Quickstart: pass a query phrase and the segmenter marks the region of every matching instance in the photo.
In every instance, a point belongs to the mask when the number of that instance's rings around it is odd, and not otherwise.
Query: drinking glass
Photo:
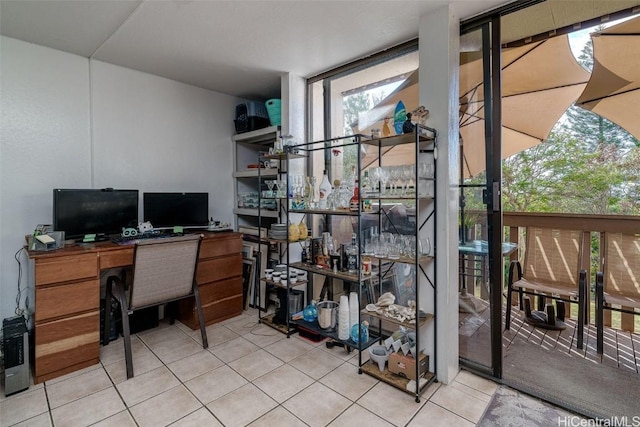
[[[403,177],[405,181],[405,184],[404,195],[409,195],[409,186],[411,182],[414,177],[414,166],[412,165],[403,165]]]
[[[400,166],[391,166],[389,172],[390,172],[391,190],[391,194],[395,194],[394,195],[398,194],[397,187],[398,182],[400,178],[401,173],[401,169],[402,170]]]
[[[373,167],[375,168],[371,168],[370,173],[371,182],[374,193],[378,191],[380,182],[380,167]]]
[[[418,240],[418,247],[419,255],[429,255],[431,251],[431,247],[430,240],[429,238],[422,238]]]
[[[273,189],[275,185],[275,180],[266,180],[266,184],[267,184],[269,190],[268,197],[274,197]]]
[[[276,197],[280,198],[285,197],[286,183],[286,181],[282,180],[275,180],[275,184],[277,189],[276,196]]]
[[[386,192],[386,186],[389,179],[389,169],[385,167],[380,167],[379,170],[379,177],[381,184],[380,194],[385,194]]]

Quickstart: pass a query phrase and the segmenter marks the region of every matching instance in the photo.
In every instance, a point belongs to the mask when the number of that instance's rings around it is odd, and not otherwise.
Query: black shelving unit
[[[414,251],[415,257],[404,256],[396,258],[370,256],[378,265],[379,276],[378,283],[380,295],[383,291],[382,283],[395,266],[403,265],[412,267],[415,290],[416,309],[420,310],[420,303],[430,298],[433,306],[433,312],[417,317],[415,323],[403,322],[373,312],[363,311],[360,317],[367,316],[378,325],[377,329],[382,332],[384,321],[393,326],[415,331],[417,353],[421,353],[423,347],[432,351],[431,362],[436,367],[436,305],[435,301],[436,287],[436,209],[437,196],[436,189],[437,163],[437,130],[416,124],[414,133],[367,140],[363,142],[378,149],[378,166],[382,166],[384,156],[391,148],[413,143],[413,161],[415,182],[412,195],[382,194],[366,195],[367,199],[371,200],[377,215],[379,231],[383,232],[383,219],[390,231],[398,231],[389,212],[387,203],[410,202],[415,206],[416,219],[409,233],[416,237]],[[414,353],[415,365],[415,388],[408,389],[409,379],[392,374],[387,367],[381,372],[377,366],[372,364],[361,365],[359,372],[363,372],[389,384],[403,391],[414,395],[416,402],[420,401],[420,392],[437,379],[434,373],[430,371],[421,376],[418,359]],[[420,176],[419,160],[427,156],[433,163],[433,177]],[[419,250],[419,236],[426,233],[430,234],[431,248],[429,254],[421,254]],[[419,195],[420,181],[430,181],[433,188],[433,195]],[[431,327],[432,340],[424,347],[422,341],[428,334],[422,331]],[[422,295],[421,283],[426,283],[427,295]],[[425,380],[421,385],[420,377]]]

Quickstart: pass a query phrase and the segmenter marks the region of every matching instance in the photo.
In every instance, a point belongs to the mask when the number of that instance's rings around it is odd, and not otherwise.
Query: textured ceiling
[[[450,3],[461,20],[510,2],[505,0],[340,1],[312,0],[257,1],[183,0],[160,1],[106,0],[45,1],[0,0],[0,33],[6,36],[164,77],[220,92],[251,99],[264,99],[280,96],[280,75],[285,72],[308,77],[417,37],[419,16]],[[513,40],[624,8],[639,1],[551,0],[527,10],[517,21],[506,21],[503,34]]]

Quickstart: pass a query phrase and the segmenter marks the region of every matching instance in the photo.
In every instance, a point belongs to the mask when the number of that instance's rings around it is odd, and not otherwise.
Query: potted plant
[[[475,227],[480,221],[480,213],[477,211],[461,211],[459,215],[459,226],[460,240],[463,244],[469,241],[475,240]]]

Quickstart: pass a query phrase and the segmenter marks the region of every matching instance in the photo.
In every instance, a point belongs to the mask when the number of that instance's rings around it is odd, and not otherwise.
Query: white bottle
[[[323,172],[323,177],[321,182],[319,186],[319,209],[327,209],[327,198],[331,192],[331,186],[326,169]]]

